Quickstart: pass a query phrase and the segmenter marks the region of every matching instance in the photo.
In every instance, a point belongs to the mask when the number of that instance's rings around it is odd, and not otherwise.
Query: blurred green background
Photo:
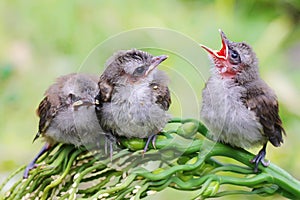
[[[299,179],[300,156],[300,102],[300,0],[264,0],[260,1],[210,0],[198,1],[194,0],[170,1],[140,1],[136,0],[126,1],[64,1],[46,0],[42,2],[36,1],[9,0],[0,2],[0,118],[0,183],[10,173],[19,166],[28,163],[42,146],[41,142],[31,143],[37,130],[38,121],[35,110],[48,86],[53,83],[55,77],[81,70],[87,72],[100,74],[103,70],[104,61],[110,53],[113,48],[99,56],[103,62],[95,64],[99,67],[82,69],[81,65],[93,49],[100,43],[121,32],[144,27],[152,27],[165,28],[177,31],[186,37],[215,49],[220,48],[220,37],[218,31],[219,27],[227,34],[228,38],[234,41],[246,41],[253,46],[259,59],[261,75],[277,94],[280,102],[280,112],[284,126],[288,135],[282,147],[278,148],[268,145],[267,158]],[[204,78],[193,76],[192,67],[187,67],[179,60],[171,57],[166,61],[165,68],[171,79],[171,88],[174,101],[170,112],[175,116],[189,117],[188,111],[201,109],[189,105],[190,94],[181,93],[175,91],[182,91],[182,82],[176,80],[176,76],[170,68],[174,66],[178,73],[185,73],[185,79],[194,92],[193,97],[197,103],[201,103],[201,91],[208,73],[210,65],[205,52],[198,47],[193,46],[188,53],[192,54],[199,51],[199,65]],[[170,190],[168,192],[152,197],[156,199],[168,199],[173,196],[185,198],[189,196]],[[194,112],[190,117],[197,117]],[[234,196],[237,200],[241,196]]]

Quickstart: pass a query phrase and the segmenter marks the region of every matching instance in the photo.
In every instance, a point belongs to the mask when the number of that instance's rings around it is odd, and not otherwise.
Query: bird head
[[[97,91],[97,76],[95,76],[84,74],[78,74],[74,73],[69,75],[58,78],[58,83],[61,84],[61,90],[60,92],[62,97],[66,97],[66,103],[70,105],[71,105],[76,102],[82,100],[88,102],[93,102],[94,100],[94,96],[96,95]]]
[[[116,73],[116,76],[111,78],[118,76],[118,81],[125,81],[133,84],[147,79],[151,79],[156,72],[156,69],[159,64],[168,58],[166,55],[154,56],[146,52],[134,49],[130,50],[124,51],[119,51],[108,61],[109,63],[106,72]],[[111,70],[108,68],[112,68]]]
[[[243,74],[247,77],[249,77],[248,73],[256,75],[258,70],[257,64],[257,60],[256,56],[251,47],[247,44],[243,42],[233,42],[228,40],[226,36],[222,30],[219,30],[221,35],[222,45],[221,50],[217,51],[218,50],[213,50],[203,45],[200,46],[205,49],[209,54],[212,58],[214,64],[220,75],[224,78],[235,78]]]

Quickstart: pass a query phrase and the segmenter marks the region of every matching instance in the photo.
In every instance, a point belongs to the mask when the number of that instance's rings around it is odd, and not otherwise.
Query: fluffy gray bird
[[[38,132],[34,140],[41,136],[45,139],[46,143],[38,154],[27,167],[22,177],[27,178],[30,170],[35,167],[35,163],[40,156],[51,148],[54,144],[59,143],[74,144],[75,146],[88,145],[97,145],[97,141],[100,141],[100,137],[101,133],[104,134],[99,124],[95,111],[95,97],[99,91],[97,83],[99,79],[95,76],[84,74],[75,74],[75,73],[59,77],[53,85],[51,85],[45,93],[45,97],[41,102],[37,110],[37,114],[40,118]]]
[[[226,143],[236,147],[247,148],[258,146],[263,146],[259,153],[250,161],[255,164],[254,172],[257,172],[259,163],[266,167],[269,163],[264,161],[267,143],[269,141],[276,147],[280,146],[283,142],[282,135],[282,131],[285,135],[281,120],[278,114],[278,103],[276,95],[273,91],[259,76],[258,62],[255,53],[249,45],[243,42],[233,42],[227,39],[224,33],[220,30],[222,42],[222,47],[220,51],[213,50],[203,45],[202,46],[209,54],[212,59],[214,66],[211,72],[212,74],[207,83],[202,93],[203,99],[201,113],[201,117],[211,132],[213,139]]]
[[[162,130],[170,118],[169,114],[166,113],[169,107],[171,102],[169,90],[167,86],[168,78],[164,72],[158,70],[156,67],[168,57],[164,55],[158,56],[152,56],[151,54],[138,50],[134,49],[132,50],[124,50],[116,52],[107,62],[105,71],[101,76],[98,84],[100,89],[99,95],[97,97],[99,104],[96,109],[96,112],[99,117],[99,121],[103,129],[108,135],[117,136],[124,136],[128,138],[148,138],[144,151],[146,151],[151,139],[154,147],[156,135]],[[112,146],[111,151],[112,154]]]

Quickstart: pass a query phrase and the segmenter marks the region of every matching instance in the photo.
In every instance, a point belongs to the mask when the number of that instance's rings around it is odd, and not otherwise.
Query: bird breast
[[[115,134],[128,137],[134,137],[145,138],[157,133],[163,128],[169,119],[169,115],[155,103],[156,99],[152,95],[151,87],[147,84],[136,84],[134,85],[127,85],[114,88],[115,90],[112,95],[111,102],[105,103],[103,104],[102,111],[103,121],[102,119],[100,123],[107,129],[112,130]]]
[[[53,120],[50,126],[45,134],[46,137],[50,138],[55,141],[65,143],[73,144],[76,146],[95,144],[95,140],[100,142],[100,137],[101,133],[104,134],[99,124],[95,111],[95,106],[80,106],[75,108],[71,106],[66,109],[60,111]]]
[[[202,102],[201,117],[209,129],[214,140],[220,141],[231,144],[231,145],[243,148],[247,148],[263,144],[267,139],[262,133],[262,127],[256,117],[254,112],[248,109],[242,102],[241,98],[246,89],[236,84],[233,79],[224,79],[214,76],[208,80],[208,81],[202,95],[203,97]]]

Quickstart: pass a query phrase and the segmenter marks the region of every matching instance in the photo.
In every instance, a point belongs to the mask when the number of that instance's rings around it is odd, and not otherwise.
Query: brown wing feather
[[[34,140],[36,139],[47,130],[52,120],[55,116],[58,110],[56,106],[52,105],[52,104],[49,100],[48,96],[46,96],[41,102],[36,112],[40,119],[39,122],[39,129],[37,134]]]
[[[255,112],[256,116],[258,117],[259,121],[263,127],[263,131],[264,133],[268,138],[271,143],[275,146],[280,146],[281,143],[283,143],[282,135],[282,131],[285,135],[285,132],[282,126],[282,122],[279,116],[278,111],[279,111],[278,106],[278,102],[276,97],[274,94],[267,91],[262,88],[254,88],[250,90],[248,90],[247,95],[245,102],[247,108]]]
[[[164,110],[168,110],[171,103],[171,98],[169,90],[167,86],[162,85],[155,83],[153,83],[149,86],[151,86],[154,96],[155,98],[156,96],[156,101],[155,103],[159,104]]]
[[[108,83],[108,81],[101,79],[100,80],[98,83],[99,89],[100,89],[99,93],[97,97],[98,98],[97,100],[101,102],[109,102],[111,99],[111,97],[114,86]]]

